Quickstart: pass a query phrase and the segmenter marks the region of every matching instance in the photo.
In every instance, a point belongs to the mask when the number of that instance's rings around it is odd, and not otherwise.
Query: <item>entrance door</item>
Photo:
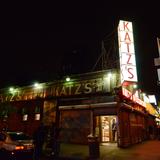
[[[100,123],[101,139],[102,143],[107,142],[116,142],[117,140],[117,132],[116,128],[117,130],[116,120],[116,116],[100,116]]]
[[[101,128],[102,142],[109,142],[110,140],[110,134],[109,136],[110,127],[109,120],[107,116],[101,116]]]

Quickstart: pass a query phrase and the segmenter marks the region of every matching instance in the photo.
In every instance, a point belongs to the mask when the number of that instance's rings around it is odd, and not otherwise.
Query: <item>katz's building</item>
[[[40,124],[42,121],[46,128],[46,132],[54,125],[58,131],[55,138],[61,143],[65,143],[88,144],[88,137],[97,137],[100,143],[104,143],[113,142],[117,143],[119,147],[126,147],[144,140],[155,136],[157,127],[155,119],[158,115],[158,114],[152,105],[143,101],[142,94],[134,87],[137,83],[137,76],[132,27],[132,22],[120,21],[118,29],[119,45],[120,69],[113,69],[75,75],[57,81],[37,84],[34,86],[28,86],[17,88],[12,88],[8,93],[6,89],[0,89],[0,129],[6,128],[10,130],[16,130],[25,132],[30,135],[32,135]]]

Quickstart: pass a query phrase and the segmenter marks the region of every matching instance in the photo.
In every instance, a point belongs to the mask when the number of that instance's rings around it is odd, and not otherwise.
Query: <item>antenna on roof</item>
[[[101,68],[102,70],[106,69],[117,68],[117,65],[119,61],[117,57],[118,57],[118,46],[117,48],[118,44],[116,43],[116,39],[118,39],[114,37],[116,37],[115,31],[116,30],[112,31],[109,35],[105,36],[104,40],[102,40],[101,45],[101,53],[92,69],[93,72],[96,68],[99,62],[101,61]]]

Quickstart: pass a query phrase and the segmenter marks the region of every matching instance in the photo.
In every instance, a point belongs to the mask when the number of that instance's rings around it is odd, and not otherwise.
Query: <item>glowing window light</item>
[[[38,114],[35,114],[35,120],[40,120],[40,113],[36,113]]]
[[[27,121],[28,119],[28,114],[24,114],[26,115],[23,115],[23,121]]]

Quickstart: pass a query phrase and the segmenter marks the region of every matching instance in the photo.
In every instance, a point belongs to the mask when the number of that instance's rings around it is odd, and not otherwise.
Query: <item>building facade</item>
[[[144,102],[132,94],[132,86],[120,86],[119,70],[112,69],[114,70],[107,70],[71,76],[69,81],[62,80],[46,83],[41,83],[39,87],[29,86],[17,88],[12,92],[8,93],[6,89],[2,89],[0,95],[0,129],[6,128],[9,130],[15,130],[22,131],[32,136],[42,121],[46,128],[46,133],[48,133],[50,128],[54,126],[57,130],[56,135],[49,135],[51,136],[55,136],[59,143],[67,143],[88,144],[88,136],[98,137],[99,142],[102,143],[115,142],[120,147],[126,147],[143,141],[156,134],[156,125],[155,116],[149,113]]]

